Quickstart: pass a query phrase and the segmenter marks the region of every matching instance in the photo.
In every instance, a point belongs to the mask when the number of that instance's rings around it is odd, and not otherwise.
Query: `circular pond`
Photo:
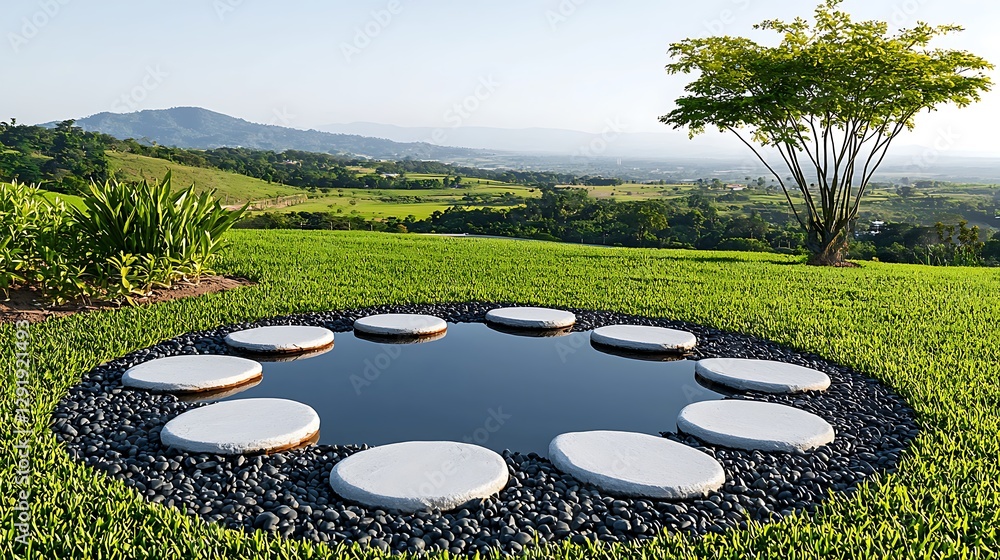
[[[675,429],[678,412],[690,403],[723,397],[696,382],[693,360],[661,362],[647,361],[607,354],[591,346],[588,331],[556,337],[528,337],[499,332],[482,323],[452,323],[443,338],[424,343],[398,344],[372,341],[349,332],[338,335],[333,350],[312,358],[280,363],[265,363],[263,382],[226,399],[273,397],[294,400],[311,406],[322,417],[320,443],[334,445],[359,444],[378,445],[414,440],[435,440],[474,443],[499,452],[510,450],[546,456],[550,441],[561,433],[590,430],[619,430],[654,434]]]
[[[870,476],[893,471],[917,430],[912,409],[884,385],[853,370],[752,337],[674,321],[575,309],[576,323],[565,336],[533,337],[493,330],[483,323],[487,312],[502,306],[489,303],[454,304],[389,306],[276,318],[182,335],[99,366],[86,373],[54,410],[52,430],[74,458],[128,485],[147,500],[195,513],[203,519],[235,530],[260,531],[332,544],[355,543],[388,551],[517,552],[530,543],[565,540],[618,542],[653,538],[664,531],[700,534],[740,529],[750,520],[769,521],[812,510],[834,492],[849,491]],[[349,501],[330,488],[336,464],[375,445],[421,440],[453,441],[495,450],[509,471],[506,484],[450,511],[402,512]],[[562,432],[657,434],[718,461],[726,480],[704,495],[671,499],[627,497],[574,478],[545,459],[549,442]],[[126,370],[151,360],[173,356],[214,354],[246,356],[224,342],[228,334],[257,327],[281,325],[319,326],[337,333],[334,347],[306,356],[281,356],[279,361],[253,357],[264,364],[262,381],[218,395],[172,395],[124,388],[121,379]],[[164,445],[160,434],[167,422],[216,400],[223,403],[258,397],[290,399],[316,409],[321,419],[319,444],[268,455],[229,455],[189,452]],[[827,421],[837,435],[832,442],[802,454],[726,448],[676,431],[678,412],[687,404],[721,399],[743,399],[791,406]],[[788,394],[708,388],[695,380],[693,363],[704,358],[746,358],[790,363],[821,371],[831,379],[827,390]],[[661,361],[656,357],[609,354],[589,345],[589,330],[612,325],[652,326],[692,332],[699,343],[682,361]],[[445,336],[420,344],[398,344],[354,336],[354,320],[384,313],[415,313],[440,317],[449,323]],[[615,439],[610,445],[628,450],[624,463],[616,455],[583,470],[626,472],[646,464],[669,464],[640,455],[656,441],[634,446]],[[484,487],[504,479],[494,472]]]

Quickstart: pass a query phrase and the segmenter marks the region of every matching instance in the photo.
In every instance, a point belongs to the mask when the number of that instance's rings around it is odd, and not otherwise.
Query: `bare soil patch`
[[[36,323],[52,318],[57,318],[100,309],[118,308],[128,304],[103,301],[78,302],[57,306],[49,306],[32,287],[23,287],[10,290],[8,301],[0,301],[0,324],[21,321]],[[145,305],[225,291],[255,284],[247,279],[221,276],[208,276],[200,279],[199,283],[179,282],[167,289],[157,289],[147,296],[133,299],[137,305]]]

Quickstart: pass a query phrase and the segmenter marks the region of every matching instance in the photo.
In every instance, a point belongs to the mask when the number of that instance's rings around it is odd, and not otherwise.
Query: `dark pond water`
[[[545,456],[551,439],[563,432],[589,430],[626,430],[652,434],[674,430],[677,413],[689,403],[722,397],[696,382],[692,361],[649,361],[609,354],[590,346],[588,331],[557,337],[529,337],[495,331],[483,323],[451,324],[444,338],[416,344],[389,344],[362,339],[349,332],[336,334],[335,346],[326,353],[287,362],[265,362],[262,382],[225,399],[276,397],[296,400],[312,406],[321,416],[321,443],[377,445],[410,440],[446,440],[474,443],[500,452],[506,449]]]

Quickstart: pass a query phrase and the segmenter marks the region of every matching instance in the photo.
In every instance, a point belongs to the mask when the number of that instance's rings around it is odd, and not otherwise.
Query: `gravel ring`
[[[849,493],[871,476],[896,470],[905,449],[919,432],[914,411],[886,386],[851,369],[756,338],[676,321],[576,309],[578,331],[622,323],[649,325],[691,331],[700,343],[688,356],[693,360],[709,357],[739,357],[787,361],[828,373],[833,383],[825,392],[782,395],[748,392],[733,397],[788,404],[819,415],[835,426],[836,441],[806,455],[715,448],[684,434],[661,434],[707,453],[722,463],[728,477],[724,486],[703,499],[674,502],[610,497],[555,470],[549,461],[534,454],[503,452],[511,480],[501,494],[459,511],[404,514],[362,507],[344,502],[329,488],[328,477],[335,462],[368,447],[318,445],[271,456],[225,456],[189,453],[162,446],[158,433],[168,420],[201,404],[184,402],[171,395],[129,390],[119,384],[124,371],[137,364],[166,356],[205,353],[240,355],[222,341],[229,332],[259,326],[294,324],[323,326],[337,332],[349,332],[355,319],[377,313],[422,313],[436,315],[452,323],[483,322],[486,311],[512,304],[478,303],[395,305],[279,317],[186,334],[93,368],[57,405],[52,416],[52,431],[73,458],[127,484],[149,501],[181,509],[208,522],[247,532],[258,530],[332,545],[355,542],[389,552],[447,550],[461,555],[498,550],[515,554],[531,543],[563,540],[620,542],[650,539],[665,530],[699,535],[746,527],[748,519],[774,522],[794,513],[813,513],[832,491]]]

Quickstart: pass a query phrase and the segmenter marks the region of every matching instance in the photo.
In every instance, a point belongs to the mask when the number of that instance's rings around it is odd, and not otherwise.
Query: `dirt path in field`
[[[10,291],[8,301],[0,301],[0,324],[21,321],[35,323],[50,319],[101,309],[113,309],[121,306],[110,302],[101,302],[77,303],[51,307],[47,307],[32,288],[18,288]],[[156,289],[149,296],[134,299],[139,306],[225,291],[255,284],[247,279],[218,276],[203,277],[199,283],[179,283],[167,289]]]

